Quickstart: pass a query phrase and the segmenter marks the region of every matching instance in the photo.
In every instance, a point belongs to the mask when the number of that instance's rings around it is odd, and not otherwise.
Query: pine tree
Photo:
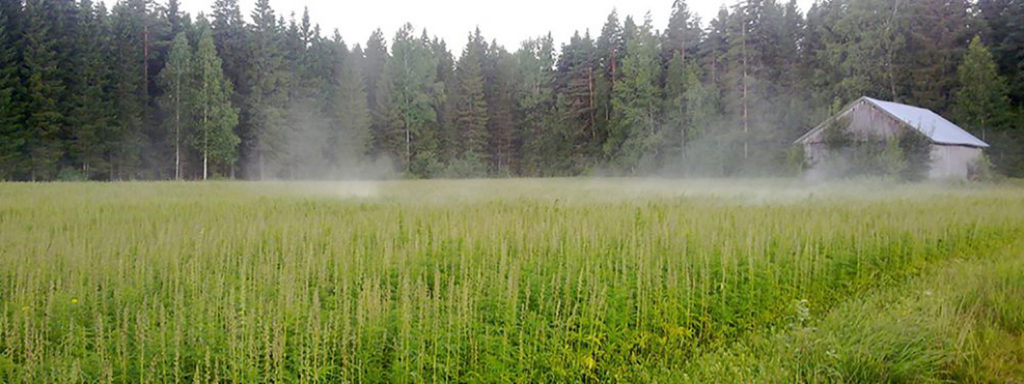
[[[210,164],[228,166],[236,159],[238,146],[240,139],[232,132],[238,121],[237,110],[230,104],[231,86],[224,74],[221,60],[217,53],[210,28],[204,19],[200,19],[200,36],[194,62],[195,88],[194,104],[195,126],[193,145],[202,156],[204,181],[208,178]]]
[[[160,84],[165,93],[161,101],[161,105],[165,110],[165,115],[169,117],[165,123],[170,141],[171,146],[174,150],[174,180],[181,180],[183,176],[182,169],[182,138],[190,135],[187,128],[191,118],[191,107],[189,102],[191,97],[191,79],[193,67],[192,58],[192,50],[185,32],[180,32],[175,38],[167,60],[166,65],[160,74]]]
[[[702,38],[699,22],[691,15],[685,0],[676,0],[673,5],[673,9],[669,24],[662,37],[662,59],[666,67],[664,71],[664,92],[665,104],[664,109],[665,139],[674,144],[665,144],[670,150],[676,152],[673,157],[678,158],[681,163],[687,163],[686,152],[687,147],[700,136],[708,123],[707,119],[695,118],[691,115],[705,112],[707,93],[701,83],[700,68],[696,65],[699,46]]]
[[[565,155],[570,159],[577,173],[597,162],[597,152],[601,144],[598,138],[595,124],[597,111],[595,79],[599,72],[595,74],[595,45],[589,34],[581,35],[577,32],[567,44],[562,46],[562,53],[558,58],[556,79],[557,107],[561,121],[568,129],[572,150]],[[627,18],[627,26],[633,23]]]
[[[595,115],[594,128],[595,132],[594,143],[602,143],[607,140],[609,126],[612,116],[612,101],[614,88],[621,77],[621,61],[626,51],[625,40],[623,34],[623,27],[619,21],[617,12],[613,10],[609,15],[596,42],[597,55],[597,64],[601,75],[596,77],[594,81],[595,105]]]
[[[668,60],[674,58],[682,63],[695,56],[702,38],[702,34],[699,22],[691,13],[685,0],[674,0],[668,26],[664,32],[662,39],[662,56],[663,60]]]

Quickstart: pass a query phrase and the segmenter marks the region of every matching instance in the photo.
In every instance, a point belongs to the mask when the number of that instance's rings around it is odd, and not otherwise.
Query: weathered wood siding
[[[911,132],[910,128],[867,101],[862,100],[857,102],[840,114],[826,121],[822,125],[831,124],[835,121],[848,120],[848,129],[854,141],[884,141],[894,136],[900,137]],[[982,149],[968,146],[931,144],[931,166],[928,177],[935,179],[950,178],[968,178],[969,169],[982,154]],[[833,155],[825,142],[826,130],[817,130],[807,136],[803,142],[805,155],[809,166],[808,176],[814,177],[820,174],[825,174],[826,170],[817,168],[822,165]]]
[[[837,120],[848,119],[849,124],[848,129],[853,135],[853,139],[859,141],[883,141],[897,134],[902,134],[905,130],[901,123],[884,112],[879,110],[866,101],[862,100],[857,102],[842,113],[822,124],[827,125]],[[826,130],[819,130],[807,137],[805,144],[825,144]]]
[[[982,149],[974,147],[951,145],[943,145],[933,144],[931,147],[931,167],[929,173],[929,177],[933,179],[958,178],[964,179],[969,176],[970,168],[982,156]]]
[[[884,141],[893,136],[901,134],[906,131],[901,123],[884,112],[879,110],[869,103],[862,100],[857,102],[842,113],[823,123],[823,125],[832,124],[833,121],[846,119],[849,123],[848,128],[852,134],[855,141]],[[826,161],[831,155],[825,140],[826,130],[818,130],[807,137],[804,143],[804,150],[807,162],[811,168]]]

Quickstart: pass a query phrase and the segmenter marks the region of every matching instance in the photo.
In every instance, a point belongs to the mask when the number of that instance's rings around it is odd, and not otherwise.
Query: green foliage
[[[849,117],[843,117],[828,121],[826,126],[823,131],[823,141],[829,150],[839,150],[851,146],[854,142],[854,138],[852,132],[848,129],[851,123]]]
[[[959,123],[985,140],[985,131],[992,129],[997,130],[1003,128],[1009,113],[1009,103],[1006,82],[999,76],[996,65],[991,54],[981,41],[980,37],[976,36],[972,40],[965,57],[957,72],[960,86],[956,94],[953,109],[953,113]]]
[[[925,136],[913,129],[903,127],[901,133],[884,139],[871,138],[859,139],[848,129],[850,122],[849,117],[844,116],[828,122],[823,131],[823,142],[828,150],[828,157],[822,169],[827,171],[830,178],[845,178],[867,176],[878,176],[908,181],[920,181],[927,177],[931,163],[931,141]]]
[[[77,20],[75,42],[78,54],[71,58],[73,74],[73,80],[70,84],[72,90],[69,105],[70,143],[67,157],[74,159],[73,166],[81,170],[84,177],[91,179],[106,179],[110,177],[111,146],[109,142],[116,113],[112,107],[110,89],[112,73],[109,67],[110,45],[111,36],[107,11],[102,4],[94,4],[89,1],[83,1],[80,5]]]
[[[953,113],[956,121],[967,129],[992,145],[988,150],[994,158],[1000,160],[1000,167],[1016,175],[1021,166],[1021,162],[1016,159],[1016,154],[1021,152],[1024,147],[1021,142],[1013,137],[1018,129],[1013,129],[1011,104],[1008,96],[1009,92],[1008,82],[999,75],[998,68],[993,56],[977,35],[971,42],[963,61],[958,70],[959,88],[954,97]]]
[[[1023,8],[1008,0],[958,1],[839,0],[814,3],[804,16],[796,1],[740,0],[702,24],[684,0],[671,2],[671,15],[664,29],[612,11],[596,38],[581,30],[557,47],[551,36],[528,40],[514,53],[476,33],[457,61],[443,40],[403,27],[390,43],[379,29],[362,45],[347,45],[337,33],[327,37],[306,11],[298,17],[280,17],[266,0],[258,0],[246,19],[237,0],[214,0],[209,28],[238,119],[232,130],[239,141],[236,153],[219,161],[216,169],[226,176],[250,179],[342,177],[367,163],[394,163],[399,170],[425,178],[453,165],[462,169],[468,152],[483,163],[489,176],[544,176],[607,172],[622,174],[778,175],[788,173],[787,154],[794,140],[829,116],[829,109],[865,95],[925,107],[955,119],[993,145],[989,153],[998,171],[1012,176],[1024,173],[1024,135],[1016,129],[1024,96],[1019,21]],[[149,0],[119,0],[109,14],[101,1],[30,0],[0,2],[0,179],[53,180],[61,169],[74,167],[93,180],[195,178],[201,175],[201,153],[180,150],[180,111],[169,102],[179,92],[160,72],[181,66],[172,62],[175,40],[183,34],[195,46],[202,32],[176,0],[157,7]]]
[[[927,177],[931,166],[931,157],[932,143],[925,135],[921,134],[915,130],[910,130],[899,137],[899,146],[906,160],[906,167],[901,174],[904,180],[917,181],[922,180]]]
[[[237,111],[230,100],[232,86],[224,76],[221,60],[217,54],[211,31],[203,19],[200,19],[200,36],[196,50],[193,73],[194,77],[195,128],[193,135],[192,143],[196,151],[200,152],[203,160],[203,179],[209,178],[209,165],[230,165],[236,158],[239,139],[233,131],[238,121]]]
[[[806,154],[803,146],[795,146],[786,152],[786,164],[789,175],[797,176],[803,173],[806,168]]]
[[[454,93],[456,99],[454,106],[456,115],[455,126],[461,142],[455,154],[458,158],[469,156],[479,159],[485,158],[488,147],[488,107],[484,92],[483,62],[487,46],[478,28],[469,38],[456,69],[455,79],[457,88]]]
[[[162,102],[166,114],[171,117],[166,122],[171,147],[174,148],[175,158],[174,169],[175,179],[182,179],[182,169],[181,162],[183,154],[180,147],[184,144],[183,139],[190,136],[189,128],[193,117],[192,112],[196,105],[191,101],[195,91],[192,83],[194,67],[192,60],[192,49],[185,32],[180,32],[174,39],[166,64],[159,77],[165,92]]]
[[[971,164],[969,164],[968,173],[970,179],[983,182],[993,182],[1001,180],[1002,176],[996,171],[994,166],[987,155],[983,154]]]
[[[435,130],[438,117],[432,103],[440,89],[440,85],[436,80],[437,59],[433,54],[429,41],[426,37],[416,38],[411,24],[405,24],[396,34],[392,48],[392,55],[382,76],[381,95],[386,98],[386,106],[382,111],[387,117],[386,142],[385,146],[407,173],[413,173],[413,161],[422,153],[436,151],[438,143]]]
[[[221,36],[219,46],[222,50],[239,49],[241,52],[234,52],[229,56],[239,59],[234,63],[227,63],[226,68],[232,68],[225,73],[231,78],[234,71],[236,76],[246,81],[235,81],[234,84],[247,84],[247,91],[242,96],[245,107],[240,117],[241,122],[240,137],[245,142],[241,146],[241,152],[254,170],[250,171],[250,178],[260,179],[272,176],[272,169],[285,155],[289,137],[285,131],[285,110],[287,102],[287,91],[282,32],[284,25],[279,25],[274,12],[267,0],[259,0],[252,13],[253,24],[249,37],[247,50],[242,50],[245,40],[240,40],[242,31],[235,25],[234,16],[237,12],[237,2],[226,9],[222,28],[217,29],[217,18],[214,23],[215,36]],[[244,52],[251,52],[251,57],[242,59],[238,56]]]
[[[563,160],[568,159],[563,127],[555,114],[554,84],[555,76],[554,70],[555,56],[552,37],[549,35],[543,38],[530,40],[524,43],[515,54],[516,66],[514,78],[517,117],[516,121],[522,133],[521,155],[522,159],[520,169],[521,174],[549,176],[553,173],[564,172],[567,167]]]
[[[22,152],[25,132],[22,125],[18,123],[17,108],[14,99],[19,82],[19,68],[17,54],[17,40],[15,35],[9,32],[10,19],[7,14],[9,8],[0,6],[0,180],[5,180],[13,178],[21,172],[23,156]]]
[[[657,156],[661,146],[659,117],[660,113],[660,91],[658,86],[660,67],[658,60],[657,43],[650,18],[632,34],[626,36],[627,48],[622,64],[622,78],[613,93],[612,105],[614,113],[609,131],[609,136],[604,148],[606,155],[615,166],[628,173],[637,172],[643,158]],[[649,166],[644,170],[649,171],[656,168]]]
[[[906,172],[909,167],[908,160],[901,146],[900,138],[894,137],[886,140],[885,149],[882,151],[880,160],[884,168],[886,177],[899,178]]]
[[[58,16],[60,12],[58,2],[45,0],[30,0],[25,4],[26,23],[24,57],[25,100],[26,116],[25,125],[28,129],[25,138],[27,165],[31,180],[53,178],[57,172],[57,163],[64,151],[62,139],[64,132],[65,117],[58,103],[63,100],[65,89],[62,79],[63,71],[68,69],[62,66],[58,50],[62,48],[59,32]]]

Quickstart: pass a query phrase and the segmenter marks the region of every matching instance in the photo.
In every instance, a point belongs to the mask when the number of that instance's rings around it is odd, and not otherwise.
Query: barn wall
[[[849,124],[847,128],[854,141],[883,141],[895,136],[900,137],[912,129],[904,127],[903,123],[895,119],[866,100],[859,100],[834,118],[847,120]],[[982,155],[982,149],[967,146],[932,144],[930,154],[931,162],[928,177],[934,179],[957,178],[967,178],[970,166]],[[806,176],[812,179],[826,177],[830,171],[825,163],[831,157],[835,156],[825,142],[826,130],[816,130],[802,140],[808,168]]]
[[[904,132],[901,123],[897,121],[884,112],[878,109],[866,101],[860,100],[835,118],[840,119],[849,119],[848,131],[853,134],[853,139],[857,141],[866,141],[870,140],[881,141]],[[805,141],[805,151],[809,145],[825,144],[825,130],[820,130],[807,137]]]
[[[973,163],[979,159],[982,154],[982,149],[973,147],[933,144],[931,147],[931,168],[929,172],[929,177],[933,179],[958,178],[964,179],[968,177],[969,168]]]

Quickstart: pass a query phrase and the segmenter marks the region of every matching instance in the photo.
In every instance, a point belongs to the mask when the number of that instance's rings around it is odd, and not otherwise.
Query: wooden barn
[[[832,147],[828,141],[828,128],[845,129],[847,137],[856,142],[885,142],[893,137],[902,138],[907,134],[924,135],[930,148],[930,155],[928,177],[933,179],[956,178],[967,178],[973,165],[981,157],[983,149],[990,147],[986,143],[930,110],[908,105],[862,97],[849,105],[798,139],[795,144],[803,146],[808,168],[808,175],[812,177],[824,171],[818,168],[826,166],[827,161],[834,156]]]

